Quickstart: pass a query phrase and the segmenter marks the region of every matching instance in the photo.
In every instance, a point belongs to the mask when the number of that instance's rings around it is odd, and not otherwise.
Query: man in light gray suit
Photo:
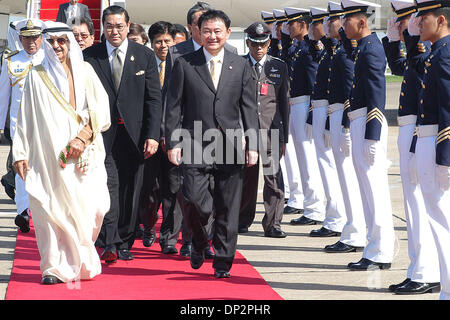
[[[78,4],[78,0],[71,0],[67,3],[64,3],[59,6],[59,8],[56,20],[58,22],[67,23],[68,20],[74,18],[81,18],[83,17],[91,21],[92,21],[89,11],[89,9],[86,5],[79,3]]]

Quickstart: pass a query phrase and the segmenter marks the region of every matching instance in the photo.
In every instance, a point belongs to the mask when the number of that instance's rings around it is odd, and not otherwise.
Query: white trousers
[[[313,111],[313,132],[314,142],[318,164],[321,176],[326,199],[326,214],[325,219],[323,222],[323,227],[334,232],[342,232],[344,226],[346,221],[345,209],[341,190],[339,187],[339,180],[333,153],[330,147],[325,145],[324,139],[325,129],[328,112],[328,101],[324,100],[318,101],[312,101]]]
[[[25,210],[29,208],[29,199],[28,194],[25,188],[25,183],[22,179],[17,173],[15,176],[15,199],[17,214],[20,214]],[[15,138],[14,137],[15,131],[15,126],[16,124],[11,117],[11,125],[10,129],[11,139]]]
[[[411,183],[409,167],[411,158],[415,156],[410,150],[415,128],[415,122],[413,123],[399,127],[399,133],[397,142],[400,158],[400,171],[404,200],[405,215],[407,224],[408,244],[408,252],[410,260],[410,264],[407,271],[407,277],[416,282],[426,283],[433,282],[439,282],[439,262],[435,242],[432,234],[422,193],[419,185]]]
[[[367,164],[364,155],[364,151],[366,120],[366,115],[352,120],[350,126],[352,145],[353,161],[359,184],[368,234],[367,233],[368,242],[363,253],[363,257],[372,261],[380,263],[391,263],[393,259],[395,237],[393,224],[392,211],[388,178],[387,142],[388,136],[388,127],[385,119],[382,128],[380,140],[376,145],[376,154],[374,164],[370,166]]]
[[[300,175],[296,153],[295,148],[291,134],[289,134],[289,141],[286,145],[285,155],[280,162],[283,175],[283,180],[285,183],[285,194],[288,199],[287,206],[289,206],[298,209],[303,209],[303,203],[304,199]],[[294,125],[291,118],[290,120],[290,126]]]
[[[346,244],[363,248],[366,244],[366,234],[367,234],[363,208],[359,186],[352,159],[352,153],[346,158],[340,149],[340,137],[342,133],[342,118],[344,110],[343,103],[340,109],[330,114],[330,126],[331,144],[342,194],[345,207],[346,219],[346,223],[343,228],[341,235],[340,241]]]
[[[297,159],[297,163],[300,173],[301,180],[304,199],[304,217],[318,221],[323,221],[325,218],[325,200],[324,193],[316,156],[314,141],[306,137],[305,129],[309,108],[309,101],[305,101],[291,106],[290,117],[290,130],[295,148]]]
[[[416,146],[416,154],[418,179],[424,199],[426,209],[428,213],[429,221],[437,249],[440,269],[441,299],[450,300],[450,190],[442,191],[437,180],[436,173],[436,136],[431,136],[427,137],[419,137]]]

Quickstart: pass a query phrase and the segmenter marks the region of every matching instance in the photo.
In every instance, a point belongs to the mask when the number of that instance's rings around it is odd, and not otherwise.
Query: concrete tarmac
[[[362,257],[362,253],[330,254],[323,252],[324,245],[335,243],[339,237],[325,238],[310,238],[308,232],[321,226],[292,226],[288,222],[299,215],[284,215],[282,228],[289,236],[283,239],[266,238],[261,225],[264,209],[262,202],[262,176],[260,180],[256,220],[247,233],[239,236],[238,249],[278,294],[286,300],[438,300],[439,293],[413,296],[401,296],[390,293],[387,289],[389,285],[401,282],[405,279],[409,261],[407,250],[407,235],[397,147],[398,128],[396,124],[396,114],[401,83],[389,83],[387,89],[387,108],[386,115],[390,123],[389,133],[388,156],[392,163],[389,172],[389,179],[396,239],[395,246],[395,255],[391,269],[380,271],[349,271],[346,267],[349,262],[356,262]],[[0,300],[4,299],[12,268],[17,230],[14,224],[15,210],[14,202],[8,198],[0,186]],[[5,164],[9,149],[4,141],[0,145],[0,175],[5,174]]]

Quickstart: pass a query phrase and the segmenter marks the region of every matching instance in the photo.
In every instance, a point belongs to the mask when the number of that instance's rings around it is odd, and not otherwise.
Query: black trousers
[[[196,251],[201,251],[209,246],[209,236],[207,228],[211,215],[215,214],[214,225],[212,236],[212,243],[215,254],[213,265],[214,269],[230,270],[233,262],[236,250],[238,233],[239,210],[242,191],[242,165],[236,165],[208,166],[200,167],[181,165],[183,180],[182,190],[184,203],[184,216],[189,227],[192,232],[192,242],[193,246]],[[213,180],[213,189],[210,188]]]
[[[263,193],[263,197],[265,212],[262,222],[263,230],[268,231],[272,228],[280,228],[283,215],[284,205],[284,183],[280,165],[281,151],[277,164],[269,151],[263,161],[264,184]],[[239,222],[239,227],[250,227],[255,219],[258,190],[260,162],[256,165],[251,167],[245,167],[243,173],[243,188],[245,191],[245,196],[242,197],[240,209]]]
[[[180,190],[181,184],[181,179],[179,167],[175,166],[169,161],[166,153],[159,147],[158,151],[150,161],[146,163],[144,173],[144,183],[140,198],[140,218],[144,226],[145,231],[148,232],[153,228],[158,219],[158,210],[162,203],[162,222],[160,232],[160,243],[161,247],[169,245],[175,246],[177,242],[183,219],[181,202],[182,203]],[[157,171],[156,184],[152,185],[147,183],[148,180],[153,178],[153,172]]]
[[[144,162],[142,157],[138,152],[134,144],[124,126],[118,126],[112,152],[106,155],[105,164],[108,176],[108,181],[107,181],[111,199],[111,209],[105,216],[97,245],[102,246],[115,244],[118,249],[131,249],[135,239],[135,230],[138,214],[140,191],[143,185],[144,169]],[[150,177],[149,181],[145,184],[154,184],[155,178]]]

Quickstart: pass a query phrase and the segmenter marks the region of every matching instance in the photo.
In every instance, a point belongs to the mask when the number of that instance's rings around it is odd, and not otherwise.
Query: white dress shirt
[[[224,57],[224,51],[223,47],[222,49],[217,56],[214,56],[209,53],[204,47],[203,49],[204,55],[210,71],[211,72],[212,67],[211,60],[215,59],[214,60],[215,62],[215,66],[214,70],[215,70],[214,76],[216,80],[215,84],[217,90],[218,81],[219,81],[222,69]]]
[[[266,55],[259,61],[260,67],[260,74],[262,71],[262,69],[267,59],[267,55]],[[253,66],[255,66],[257,62],[258,63],[253,57],[250,53],[249,55]]]
[[[193,43],[194,48],[194,52],[195,51],[199,50],[202,46],[197,43],[194,39],[191,39]]]
[[[67,11],[67,17],[68,21],[72,18],[77,16],[78,14],[78,9],[79,9],[77,4],[74,5],[70,4],[69,4]]]
[[[122,62],[122,66],[124,65],[128,47],[128,40],[126,37],[125,39],[122,43],[118,48],[118,55]],[[110,64],[111,70],[112,72],[112,64],[114,56],[114,51],[116,48],[107,41],[106,42],[106,43],[108,58]]]

